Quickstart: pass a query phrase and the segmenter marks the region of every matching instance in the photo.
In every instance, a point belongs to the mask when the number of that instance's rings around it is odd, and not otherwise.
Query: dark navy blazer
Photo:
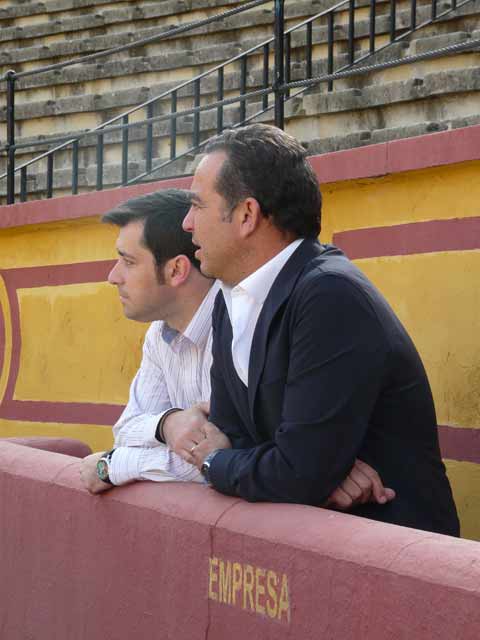
[[[295,251],[277,277],[262,308],[254,334],[249,365],[248,390],[236,374],[231,353],[232,329],[222,292],[217,296],[213,318],[213,353],[211,411],[210,420],[221,428],[231,440],[233,449],[220,451],[213,460],[210,475],[214,487],[223,493],[242,497],[250,501],[292,502],[320,506],[348,474],[357,456],[376,469],[385,485],[396,490],[396,498],[387,505],[368,504],[353,508],[350,512],[379,520],[454,535],[459,533],[458,518],[439,449],[435,412],[429,384],[419,356],[410,338],[384,298],[367,278],[335,247],[306,239]]]

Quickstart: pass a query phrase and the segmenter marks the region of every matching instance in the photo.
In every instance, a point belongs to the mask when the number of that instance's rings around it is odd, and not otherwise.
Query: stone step
[[[466,53],[436,60],[367,74],[335,82],[335,92],[327,93],[325,84],[310,89],[286,104],[287,128],[315,153],[393,139],[472,123],[480,112],[479,71],[480,54]],[[190,76],[248,48],[263,38],[259,30],[271,22],[271,16],[265,9],[256,13],[258,38],[246,37],[244,26],[236,28],[232,19],[221,29],[226,41],[212,46],[208,38],[217,25],[202,29],[196,38],[174,38],[170,43],[171,50],[163,55],[134,51],[131,58],[66,69],[74,78],[63,72],[50,74],[53,86],[49,88],[41,75],[18,81],[19,88],[24,83],[27,88],[17,94],[16,114],[18,119],[17,142],[29,142],[47,130],[52,133],[45,138],[45,151],[55,131],[77,133],[79,127],[95,126],[133,105],[174,87],[182,74]],[[435,24],[410,35],[410,42],[398,43],[376,55],[379,60],[390,60],[439,48],[480,36],[480,0],[474,1]],[[96,155],[94,138],[80,142],[80,189],[96,188]],[[112,186],[120,182],[121,133],[106,135],[105,158],[109,160],[105,170],[104,186]],[[137,129],[130,132],[130,172],[143,171],[145,152],[144,131]],[[55,157],[55,189],[58,196],[71,181],[70,151],[61,151]],[[326,73],[325,51],[326,27],[320,24],[314,28],[314,75]],[[169,157],[169,123],[161,122],[154,125],[156,158]],[[303,65],[300,61],[305,35],[295,34],[292,40],[292,80],[302,76]],[[346,63],[347,29],[340,16],[336,29],[336,57],[339,65]],[[178,121],[178,148],[189,148],[193,117],[189,116]],[[389,17],[381,14],[388,9],[388,1],[378,7],[377,42],[388,41]],[[364,19],[356,25],[356,49],[360,52],[368,43],[368,12],[363,8]],[[45,191],[45,165],[29,172],[29,184],[39,196]],[[257,56],[248,66],[248,88],[261,85],[261,56]],[[201,139],[213,135],[216,125],[216,111],[201,116]],[[186,158],[166,167],[160,175],[165,177],[188,172],[192,158]],[[234,91],[239,85],[239,69],[225,74],[225,92]],[[202,97],[208,102],[214,99],[216,84],[214,79],[202,81]],[[18,152],[17,165],[37,155],[41,149],[29,148]],[[225,109],[225,126],[238,122],[238,106]],[[410,22],[409,10],[398,9],[397,28],[408,27]],[[179,108],[192,105],[192,85],[179,100]],[[299,18],[304,16],[311,3],[294,3]],[[430,3],[419,7],[418,22],[429,15]],[[259,111],[259,103],[248,104],[247,114]],[[89,39],[99,47],[105,36],[96,35]],[[104,11],[124,11],[126,7],[107,6]],[[0,172],[5,171],[5,157],[0,157]],[[209,5],[218,11],[219,2],[211,0]],[[271,112],[261,118],[265,121],[274,118]],[[442,11],[449,3],[443,2],[437,10]],[[24,57],[25,64],[29,62],[30,50]],[[48,91],[56,98],[45,100]],[[0,122],[5,120],[4,108],[0,115]],[[148,5],[158,8],[164,2]],[[199,47],[202,37],[207,46]]]
[[[230,24],[215,32],[207,27],[200,28],[179,36],[142,46],[137,46],[96,61],[82,63],[82,69],[92,64],[94,69],[99,64],[103,65],[107,62],[129,59],[141,59],[181,53],[224,44],[234,43],[240,46],[245,44],[245,40],[239,36],[238,26]],[[13,50],[0,51],[0,72],[4,73],[12,67],[19,73],[82,56],[101,52],[112,46],[112,36],[103,35],[92,38],[71,39],[71,41]],[[122,46],[163,33],[168,33],[169,28],[161,27],[152,28],[152,27],[115,35],[115,46]],[[269,38],[272,32],[271,21],[268,16],[260,15],[255,28],[250,30],[248,41],[257,43]],[[19,83],[19,88],[31,86],[24,80]]]
[[[15,2],[2,1],[0,4],[0,20],[14,20],[22,18],[35,17],[56,14],[66,12],[70,14],[83,11],[86,9],[94,9],[101,5],[107,5],[130,4],[132,0],[116,0],[116,3],[111,0],[54,0],[38,2],[33,2],[29,0],[18,0]]]
[[[480,115],[450,119],[428,121],[412,125],[387,128],[360,130],[340,136],[334,136],[317,138],[311,137],[304,143],[309,155],[316,155],[324,153],[374,144],[473,125],[480,124]],[[180,160],[174,165],[168,165],[144,181],[150,181],[192,174],[198,161],[197,157],[192,154]],[[29,199],[38,199],[46,197],[46,174],[42,172],[28,177],[28,189]],[[57,169],[54,173],[54,196],[69,195],[71,191],[71,170]],[[86,169],[82,167],[79,171],[79,193],[95,190],[96,184],[96,165],[92,164]],[[121,165],[117,163],[104,164],[104,188],[112,188],[118,186],[121,181]],[[146,169],[143,159],[136,162],[129,162],[129,178],[141,173]],[[6,184],[4,180],[0,182],[0,202],[4,204],[6,193]],[[165,158],[154,157],[154,165],[164,162]],[[16,177],[16,192],[19,193],[19,178]],[[287,124],[286,130],[295,135],[294,131]],[[263,120],[272,124],[272,120]]]
[[[312,154],[367,144],[475,123],[480,120],[480,67],[435,72],[419,77],[361,89],[352,89],[329,93],[311,93],[295,98],[286,104],[287,129],[304,143]],[[95,186],[96,167],[94,142],[80,144],[80,170],[85,176],[83,186]],[[136,166],[142,172],[145,155],[145,132],[135,128],[130,135],[131,144],[129,156],[132,176]],[[56,176],[54,184],[63,189],[71,179],[70,159],[67,151],[55,158]],[[169,128],[165,122],[154,126],[155,145],[160,152],[159,157],[167,157]],[[110,134],[109,157],[118,159],[108,164],[120,171],[121,133]],[[192,118],[186,118],[177,125],[179,146],[190,144]],[[216,114],[208,111],[201,119],[202,140],[215,133]],[[43,169],[31,170],[30,182],[43,191],[45,163]],[[238,122],[238,109],[231,108],[225,111],[225,126]],[[179,167],[169,166],[161,173],[162,177],[178,175]],[[251,104],[247,110],[247,115],[258,110],[260,104]],[[260,119],[270,122],[274,115],[270,111]],[[180,160],[181,172],[185,172],[184,160]]]
[[[75,113],[82,110],[94,112],[108,111],[110,115],[113,110],[123,111],[127,106],[137,104],[140,99],[146,100],[153,95],[158,95],[163,91],[173,87],[173,83],[149,87],[140,87],[102,96],[80,96],[76,98],[65,98],[54,102],[17,106],[17,119],[27,119],[50,115],[61,115],[63,124],[67,113]],[[346,80],[337,81],[335,85],[336,93],[341,89],[353,87],[360,88],[368,87],[370,83],[378,84],[378,77],[382,75],[382,82],[389,82],[388,73],[397,76],[401,72],[406,81],[412,74],[417,78],[422,73],[428,72],[432,62],[416,63],[415,68],[408,66],[363,75]],[[394,60],[417,52],[423,40],[415,40],[408,47],[408,43],[398,43],[376,55],[377,61]],[[470,34],[461,32],[430,37],[421,47],[422,51],[433,50],[468,39]],[[454,55],[448,63],[457,66],[477,65],[477,58],[470,53]],[[210,97],[213,102],[216,88],[215,76],[202,83],[202,94]],[[227,92],[239,86],[239,72],[233,72],[225,76],[225,91]],[[190,107],[192,103],[193,87],[189,86],[184,99],[179,101],[179,110]],[[254,71],[249,74],[249,87],[259,86],[262,80],[261,71]],[[313,69],[314,76],[327,73],[325,59],[314,62]],[[304,72],[303,65],[298,65],[294,69],[292,79],[301,78]],[[336,63],[339,67],[347,63],[346,54],[337,57]],[[325,92],[325,85],[307,90],[309,94]],[[22,142],[26,143],[38,139],[38,135],[22,137]],[[19,150],[19,157],[25,154],[31,155],[33,149]],[[162,113],[165,107],[157,105],[156,113]],[[55,134],[44,136],[45,145]],[[36,154],[48,149],[47,145],[37,149]],[[140,111],[137,119],[144,119],[145,111]],[[76,131],[72,127],[68,135],[75,135]],[[170,104],[168,99],[165,106],[168,110]],[[474,33],[480,39],[480,31]],[[442,58],[442,65],[447,65],[446,61]]]
[[[399,139],[403,139],[431,133],[465,127],[480,124],[480,115],[472,115],[452,119],[427,121],[411,125],[404,125],[390,128],[368,129],[351,133],[323,138],[311,138],[303,143],[307,149],[309,155],[315,155],[386,142]]]
[[[239,4],[239,0],[47,0],[38,2],[30,0],[0,0],[0,20],[13,20],[31,17],[37,18],[34,24],[38,23],[38,18],[43,16],[45,20],[51,19],[52,15],[64,13],[68,16],[83,15],[94,12],[98,7],[102,7],[102,12],[119,8],[132,7],[147,11],[153,10],[156,6],[161,4],[165,5],[164,11],[172,16],[184,12],[191,12],[201,8],[209,9]],[[289,5],[289,0],[285,3]],[[318,0],[313,0],[314,4]]]
[[[149,87],[143,87],[99,95],[87,95],[44,102],[19,105],[16,110],[16,116],[18,120],[25,120],[50,115],[64,115],[70,113],[90,111],[95,112],[119,110],[138,104],[139,100],[146,100],[173,88],[177,85],[171,82]],[[384,60],[390,60],[441,48],[466,41],[470,38],[480,38],[480,30],[470,34],[466,32],[460,32],[443,35],[433,36],[424,40],[413,40],[409,46],[405,43],[393,45],[391,49],[382,54]],[[214,99],[216,88],[216,79],[213,75],[202,82],[202,95]],[[225,92],[231,91],[238,87],[240,75],[237,71],[225,75]],[[367,86],[372,80],[369,74],[349,79],[349,84],[359,87]],[[260,86],[262,79],[260,70],[254,70],[249,73],[249,88],[254,88]],[[326,63],[323,59],[313,63],[314,76],[327,73]],[[292,80],[302,77],[304,70],[304,64],[297,64],[293,71]],[[192,85],[188,85],[182,93],[183,98],[191,98],[193,94]],[[339,67],[347,62],[346,55],[336,56],[336,63]],[[470,53],[456,55],[452,60],[458,61],[460,55],[464,57],[472,57]],[[383,80],[388,81],[389,70],[381,72],[385,76]],[[427,67],[433,63],[427,61],[423,63],[417,63],[417,68],[421,64]],[[402,72],[407,75],[411,73],[408,67],[403,67]],[[0,120],[5,120],[5,109],[0,112]],[[340,80],[336,86],[347,83],[345,80]],[[373,81],[378,84],[378,76]]]
[[[33,175],[29,175],[27,179],[27,188],[29,195],[38,198],[46,197],[47,177],[44,171]],[[55,169],[54,174],[54,190],[55,196],[71,194],[71,171],[66,169]],[[96,165],[91,165],[86,169],[80,167],[78,177],[78,187],[79,193],[94,190],[96,186]],[[151,179],[157,180],[161,178],[165,178],[189,174],[189,169],[194,157],[194,156],[177,161],[176,165],[168,167]],[[121,165],[117,163],[105,163],[103,169],[103,182],[104,188],[111,188],[117,186],[121,183]],[[145,170],[145,161],[131,162],[129,164],[129,176],[137,175]],[[5,182],[0,180],[0,199],[6,195]],[[16,178],[16,192],[20,191],[20,181]],[[155,158],[156,162],[160,163],[163,159]]]
[[[75,39],[70,36],[67,41],[53,42],[48,45],[40,45],[36,37],[34,47],[11,48],[0,53],[0,64],[6,69],[14,63],[17,71],[21,71],[22,63],[31,62],[30,66],[38,67],[38,61],[42,59],[46,63],[59,60],[88,52],[94,52],[102,50],[109,46],[126,44],[137,38],[136,29],[139,36],[150,36],[157,31],[153,28],[138,31],[137,22],[129,19],[127,23],[128,30],[116,33],[111,36],[102,35]],[[233,40],[242,45],[253,40],[250,35],[240,38],[240,29],[244,27],[252,31],[252,21],[257,29],[261,25],[271,28],[273,17],[272,11],[262,7],[253,11],[238,15],[224,22],[212,24],[195,31],[196,35],[185,35],[171,41],[167,40],[157,45],[148,45],[148,55],[164,51],[169,52],[178,48],[178,39],[187,41],[192,38],[204,38],[199,42],[205,44],[205,34],[215,34],[217,39],[229,38],[232,42],[232,31],[238,32]],[[289,6],[288,16],[297,20],[311,15],[314,9],[320,10],[330,7],[331,0],[322,0],[312,7],[312,2],[301,1]],[[409,22],[409,10],[402,11],[402,4],[398,6],[398,24]],[[379,16],[388,10],[389,2],[377,3],[377,12]],[[427,16],[429,9],[428,4],[419,8],[419,20]],[[153,7],[159,15],[163,15],[161,8],[165,3],[159,3]],[[25,80],[18,84],[25,87],[38,86],[37,82],[33,85]],[[48,78],[48,84],[51,80],[56,84],[64,78]],[[97,22],[100,14],[94,16],[84,16]],[[0,37],[4,37],[8,29],[2,29],[0,33]],[[444,2],[439,7],[439,11],[444,6],[450,6]],[[135,51],[129,56],[135,58]],[[66,68],[67,75],[71,69]],[[166,29],[166,25],[158,31]],[[60,28],[65,29],[63,23]],[[264,33],[271,33],[271,29]]]
[[[130,99],[138,90],[138,86],[142,81],[141,72],[150,73],[154,70],[166,73],[182,65],[188,69],[191,77],[191,66],[193,62],[212,65],[240,52],[236,45],[221,44],[203,49],[181,51],[148,58],[130,59],[123,63],[119,61],[86,66],[75,73],[73,69],[65,70],[61,75],[67,72],[82,74],[83,85],[93,79],[95,75],[104,77],[114,70],[119,74],[129,72],[135,76],[135,89],[133,93],[128,89],[121,91],[109,91],[104,89],[101,94],[89,93],[84,91],[81,95],[36,101],[31,91],[18,91],[16,98],[16,118],[18,122],[51,114],[69,113],[108,110],[111,118],[112,102],[116,104],[116,115],[136,103]],[[174,87],[181,80],[159,83],[158,79],[141,87],[143,99]],[[325,44],[326,33],[324,27],[314,28],[313,39],[315,45]],[[337,30],[338,40],[336,50],[344,50],[346,45],[346,27],[339,26]],[[368,31],[368,21],[362,21],[357,26],[358,42],[366,38]],[[303,44],[303,34],[297,34],[292,39],[293,55],[301,51]],[[379,17],[377,32],[380,37],[388,32],[388,17]],[[261,64],[261,56],[249,57],[249,75],[254,75],[255,70],[252,66]],[[19,81],[18,88],[39,80],[45,82],[46,78],[40,76]],[[480,25],[480,14],[466,24],[467,29]],[[98,116],[84,126],[93,127],[100,123]],[[211,89],[202,86],[202,92],[214,91],[215,88],[211,82]],[[246,41],[245,47],[252,46],[259,41]],[[5,108],[0,113],[0,122],[5,119]],[[5,101],[5,95],[0,92],[0,103]],[[61,74],[43,74],[47,76],[57,76]],[[456,23],[451,22],[450,27],[456,26],[458,19]],[[155,91],[151,90],[152,84],[156,87]],[[398,17],[403,18],[402,12]],[[207,86],[209,81],[204,81]],[[478,2],[480,12],[480,0]]]
[[[263,24],[266,28],[261,37],[266,39],[271,36],[273,19],[272,10],[258,9],[247,14],[240,14],[229,19],[202,27],[175,38],[148,45],[148,55],[178,50],[178,39],[184,45],[198,42],[203,46],[226,41],[242,42],[245,50],[253,40],[250,34]],[[40,66],[39,62],[46,65],[54,61],[59,62],[63,59],[69,60],[73,57],[102,51],[112,46],[112,36],[103,34],[97,36],[82,38],[71,38],[47,45],[36,42],[34,46],[14,48],[10,46],[0,52],[0,70],[7,70],[14,65],[17,72],[22,71],[24,67],[21,63],[30,62],[36,67]],[[140,21],[128,22],[128,31],[115,33],[115,46],[121,46],[141,39],[168,32],[173,25],[143,28],[139,27]],[[295,19],[311,16],[312,10],[310,2],[301,2],[295,4],[296,12]],[[243,28],[248,29],[247,38],[240,38],[238,30]],[[134,49],[121,56],[138,57],[138,53]],[[99,14],[87,17],[98,23]],[[61,24],[58,26],[65,29],[65,25]],[[305,9],[300,11],[301,6]]]
[[[472,117],[480,113],[480,68],[476,67],[441,71],[423,76],[395,82],[335,93],[309,95],[304,97],[294,125],[297,137],[303,140],[319,138],[328,132],[328,137],[338,137],[365,130],[394,129],[431,122],[440,122]]]
[[[47,15],[44,22],[23,26],[7,26],[0,31],[0,42],[9,43],[12,51],[12,44],[18,43],[20,47],[34,49],[39,45],[47,44],[50,36],[57,36],[51,43],[52,56],[57,50],[57,55],[64,55],[62,49],[58,50],[54,45],[59,45],[58,36],[62,36],[67,44],[73,39],[83,38],[92,39],[96,36],[113,36],[117,45],[119,36],[133,34],[144,24],[152,26],[156,25],[175,26],[224,12],[239,4],[237,0],[195,0],[194,10],[191,5],[180,0],[162,0],[162,2],[147,3],[138,1],[134,6],[128,4],[118,7],[97,10],[92,5],[92,13],[79,15],[66,14],[54,20]],[[301,1],[286,4],[285,15],[287,21],[312,15],[329,7],[333,4],[331,0],[315,0],[311,2]],[[255,27],[257,19],[273,21],[272,5],[268,3],[259,7],[237,15],[239,26]],[[214,31],[222,29],[221,23],[215,23],[205,28]],[[247,19],[255,10],[257,14],[255,21]],[[22,53],[22,59],[28,59],[29,53]],[[48,50],[41,55],[45,60],[48,56]],[[110,40],[108,47],[114,46]],[[228,17],[224,22],[229,23]],[[2,21],[0,13],[0,26]]]
[[[408,102],[424,99],[430,90],[434,96],[460,91],[477,90],[476,81],[480,59],[480,53],[464,53],[445,59],[403,66],[388,70],[394,77],[400,73],[402,78],[388,82],[387,70],[373,72],[350,79],[350,84],[343,80],[335,84],[335,91],[328,93],[325,84],[309,88],[302,96],[295,98],[291,106],[287,103],[287,111],[297,114],[301,111],[305,117],[314,120],[317,114],[338,113],[369,108],[384,107],[394,102]],[[385,62],[398,59],[411,53],[406,43],[398,43],[376,55],[375,62]],[[44,146],[22,149],[17,152],[17,165],[25,162],[49,149],[53,135],[43,136]],[[429,48],[435,49],[445,45],[464,41],[469,34],[459,33],[446,36],[440,35],[428,39]],[[80,140],[80,147],[84,149],[91,148],[89,152],[84,151],[84,164],[95,161],[95,136]],[[178,137],[192,132],[192,115],[178,119],[177,126]],[[154,124],[155,137],[164,138],[169,137],[170,127],[168,120]],[[215,127],[216,109],[202,114],[200,123],[205,127],[211,120],[211,128]],[[64,151],[56,154],[56,162],[63,166],[69,165],[70,152]],[[325,61],[317,61],[314,66],[314,75],[321,75],[327,72]],[[109,145],[116,144],[120,141],[121,133],[110,133],[104,142]],[[433,62],[444,69],[448,64],[453,67],[449,72],[443,71],[428,72]],[[238,84],[238,78],[225,76],[225,88]],[[133,128],[130,133],[131,140],[140,139],[144,136],[136,133],[140,128]],[[248,106],[250,113],[260,110],[259,102]],[[34,142],[39,136],[23,138],[22,143]],[[411,43],[410,48],[416,50],[422,41],[418,40]],[[72,129],[64,134],[74,137],[79,132]],[[239,111],[236,106],[225,110],[227,114]],[[338,58],[338,65],[346,63],[346,55]],[[5,157],[0,162],[0,171],[5,170]],[[260,77],[252,75],[253,82],[260,82]],[[297,67],[296,73],[300,78],[303,70]],[[239,120],[232,116],[229,124],[233,124]],[[214,89],[214,82],[211,87],[205,86],[203,90]],[[132,101],[140,96],[130,94]],[[457,105],[458,110],[464,107],[463,102]],[[480,39],[480,30],[473,35]]]

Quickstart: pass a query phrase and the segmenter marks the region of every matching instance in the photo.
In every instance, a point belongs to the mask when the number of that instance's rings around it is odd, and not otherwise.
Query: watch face
[[[97,462],[97,473],[99,478],[103,481],[104,481],[108,480],[109,476],[109,472],[107,460],[101,459]]]

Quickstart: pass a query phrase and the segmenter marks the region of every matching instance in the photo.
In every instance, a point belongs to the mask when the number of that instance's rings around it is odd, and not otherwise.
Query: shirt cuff
[[[114,433],[115,447],[147,447],[145,448],[157,447],[160,443],[155,437],[158,424],[162,418],[170,409],[170,407],[165,410],[157,414],[139,414],[125,419],[125,422],[116,429],[116,424],[113,429]]]
[[[159,423],[162,419],[165,414],[171,410],[169,408],[153,416],[149,416],[145,421],[143,432],[144,442],[146,447],[154,447],[158,446],[160,442],[156,437],[157,427]]]
[[[140,463],[141,449],[130,447],[120,447],[115,449],[109,464],[109,478],[113,485],[120,485],[141,479],[140,472]]]

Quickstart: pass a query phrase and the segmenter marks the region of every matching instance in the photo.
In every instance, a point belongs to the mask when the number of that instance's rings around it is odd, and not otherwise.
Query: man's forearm
[[[201,473],[193,466],[184,461],[166,446],[159,443],[157,447],[153,448],[129,447],[120,447],[115,450],[110,463],[109,472],[110,479],[114,485],[122,485],[133,481],[146,480],[159,482],[166,481],[187,481],[202,482]]]

